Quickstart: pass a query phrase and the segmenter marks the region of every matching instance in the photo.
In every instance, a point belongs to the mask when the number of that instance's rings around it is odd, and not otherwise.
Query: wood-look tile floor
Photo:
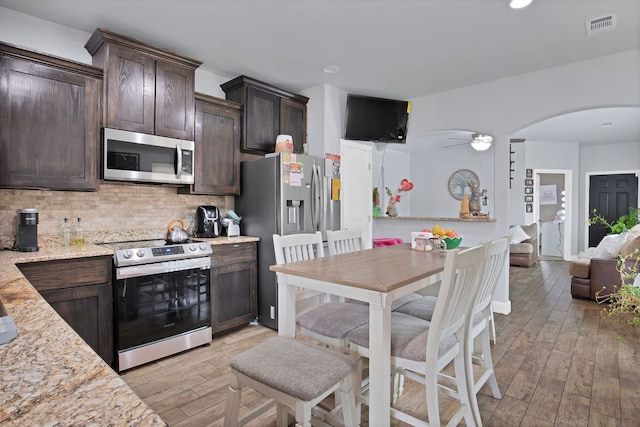
[[[496,315],[497,342],[492,351],[497,377],[503,396],[500,400],[494,399],[486,386],[480,392],[478,399],[484,426],[511,426],[640,426],[640,329],[613,323],[602,315],[603,307],[592,301],[571,299],[567,261],[542,260],[530,268],[510,267],[510,296],[513,311],[508,315]],[[229,370],[228,363],[233,356],[258,343],[275,336],[276,332],[260,326],[249,326],[240,330],[214,339],[209,347],[199,348],[128,371],[121,376],[141,398],[171,426],[222,426]],[[399,405],[417,414],[424,414],[424,389],[408,380]],[[252,390],[243,394],[243,411],[259,405],[264,398]],[[274,426],[273,411],[250,424],[254,426]],[[369,426],[366,411],[363,415],[362,426]],[[441,405],[443,413],[447,414],[447,402]],[[393,426],[404,426],[399,422],[394,422]]]

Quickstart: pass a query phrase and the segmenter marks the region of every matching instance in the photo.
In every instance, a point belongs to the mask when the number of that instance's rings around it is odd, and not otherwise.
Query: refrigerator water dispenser
[[[304,222],[304,210],[305,206],[303,200],[286,200],[287,214],[287,220],[285,224],[285,231],[289,232],[294,231],[305,231]]]

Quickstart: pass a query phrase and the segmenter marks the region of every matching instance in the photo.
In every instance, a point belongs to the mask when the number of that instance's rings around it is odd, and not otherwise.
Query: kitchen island
[[[42,248],[36,252],[0,251],[0,300],[17,326],[17,337],[7,344],[0,346],[0,424],[11,426],[51,425],[114,426],[165,426],[165,422],[138,397],[111,367],[106,364],[58,314],[45,300],[24,276],[15,264],[113,255],[112,250],[93,244],[87,244],[83,249],[73,248]],[[259,239],[241,236],[230,238],[200,239],[214,245],[241,243]]]

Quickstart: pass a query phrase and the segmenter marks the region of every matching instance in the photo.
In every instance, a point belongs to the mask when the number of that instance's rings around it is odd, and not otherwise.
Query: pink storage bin
[[[401,244],[403,243],[403,239],[399,238],[375,238],[377,239],[373,239],[373,248],[378,247],[394,245]]]

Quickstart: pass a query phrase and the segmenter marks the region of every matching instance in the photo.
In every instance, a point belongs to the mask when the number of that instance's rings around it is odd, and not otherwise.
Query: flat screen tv
[[[409,113],[409,101],[404,101],[380,98],[350,94],[347,97],[345,139],[392,143],[406,143],[407,124]]]

